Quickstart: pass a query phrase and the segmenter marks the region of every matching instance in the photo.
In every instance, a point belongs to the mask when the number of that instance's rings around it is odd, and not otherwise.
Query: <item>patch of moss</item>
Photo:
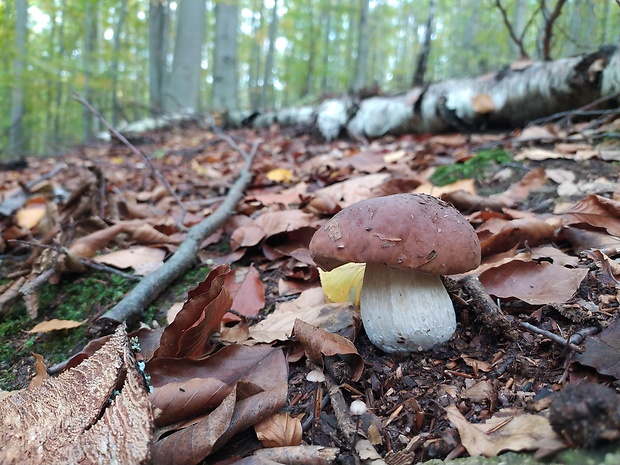
[[[437,186],[442,186],[447,185],[462,179],[482,179],[487,176],[492,167],[512,161],[509,153],[502,149],[494,149],[492,150],[485,150],[478,153],[468,160],[462,163],[458,163],[437,167],[430,179],[433,184]]]
[[[42,285],[39,302],[40,316],[34,322],[28,317],[23,301],[19,300],[15,302],[11,311],[0,324],[0,389],[13,389],[22,387],[28,380],[28,368],[22,362],[36,352],[44,356],[46,364],[50,366],[65,360],[75,349],[86,343],[86,325],[70,330],[62,330],[39,334],[28,334],[23,331],[30,329],[38,322],[55,318],[79,321],[87,320],[99,311],[104,309],[121,299],[134,283],[119,276],[102,272],[91,272],[80,276],[66,276],[56,285],[48,284]]]

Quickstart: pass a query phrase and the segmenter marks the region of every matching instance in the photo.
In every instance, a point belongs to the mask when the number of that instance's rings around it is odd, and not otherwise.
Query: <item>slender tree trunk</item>
[[[13,60],[13,83],[11,97],[11,124],[9,132],[9,146],[8,151],[10,155],[16,155],[23,154],[26,149],[23,133],[24,103],[24,94],[25,90],[24,75],[26,52],[28,10],[27,0],[16,0],[15,5],[15,35],[14,39],[15,51],[15,56]]]
[[[264,74],[259,107],[264,110],[267,105],[267,94],[273,90],[273,71],[274,61],[275,45],[277,30],[278,14],[277,16],[278,1],[274,0],[271,20],[269,28],[269,44],[265,64]]]
[[[118,85],[119,63],[119,59],[121,44],[121,36],[126,16],[127,4],[127,0],[122,0],[121,5],[121,10],[114,34],[113,51],[113,58],[111,66],[112,78],[112,118],[111,118],[113,126],[118,123],[119,104],[118,99]]]
[[[58,78],[56,86],[56,99],[54,109],[53,140],[56,147],[59,144],[61,139],[61,109],[64,91],[64,86],[62,80]],[[66,10],[66,0],[62,0],[60,7],[60,19],[58,35],[58,55],[61,65],[61,72],[64,71],[65,65],[65,61],[64,56],[65,52],[64,35],[64,30]]]
[[[164,100],[166,112],[187,111],[192,112],[196,111],[199,105],[199,97],[201,73],[202,53],[205,31],[206,4],[204,0],[183,0],[177,5],[178,18],[173,63],[169,86]]]
[[[238,0],[232,0],[225,2],[217,2],[215,9],[215,35],[214,58],[214,67],[212,93],[212,105],[214,110],[229,112],[235,111],[238,106],[238,73],[237,69],[238,37]]]
[[[86,0],[85,5],[85,18],[84,41],[83,59],[84,81],[83,96],[85,100],[90,101],[91,97],[90,78],[91,74],[92,58],[96,34],[96,15],[97,3],[91,0]],[[93,116],[88,109],[83,108],[83,140],[88,142],[92,137],[92,130]]]
[[[316,55],[317,42],[318,40],[316,26],[316,21],[314,11],[309,12],[311,16],[310,20],[311,28],[308,41],[308,63],[304,88],[302,94],[302,98],[310,95],[312,91],[312,86],[314,78],[314,74]]]
[[[369,0],[360,0],[360,4],[361,8],[360,13],[359,30],[357,50],[357,58],[355,70],[355,74],[352,87],[355,92],[361,89],[366,85],[367,81],[369,42]]]
[[[517,0],[514,10],[513,16],[512,27],[514,32],[517,37],[523,40],[524,36],[525,29],[527,17],[528,0]],[[511,55],[515,58],[521,58],[521,53],[518,45],[514,41],[510,41],[510,45]]]
[[[423,85],[430,53],[433,28],[434,17],[437,5],[437,0],[429,0],[429,8],[425,25],[424,38],[422,48],[418,56],[415,74],[413,78],[412,85],[414,87]]]
[[[168,48],[169,8],[169,2],[162,0],[150,0],[149,5],[149,16],[148,20],[149,34],[149,94],[151,110],[156,114],[161,114],[163,111],[163,101],[165,84],[166,68],[166,55]]]
[[[321,92],[324,96],[328,90],[329,76],[329,68],[330,48],[331,40],[330,42],[331,26],[331,16],[329,8],[325,8],[322,15],[324,22],[324,47],[323,54],[323,69],[321,83]]]
[[[258,83],[261,66],[261,47],[262,43],[259,39],[259,33],[262,28],[263,20],[262,22],[264,3],[260,0],[256,0],[255,6],[253,11],[255,12],[252,24],[252,34],[253,39],[252,52],[252,57],[255,58],[250,60],[249,87],[248,85],[250,106],[253,111],[258,110],[260,101],[260,95],[258,87]],[[255,14],[258,9],[258,15]]]

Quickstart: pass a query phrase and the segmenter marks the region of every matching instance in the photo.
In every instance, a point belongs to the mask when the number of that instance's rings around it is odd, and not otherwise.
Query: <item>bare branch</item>
[[[126,138],[104,119],[102,115],[87,101],[79,94],[74,92],[74,99],[81,104],[100,120],[100,121],[113,136],[119,140],[130,149],[130,151],[142,159],[146,165],[150,168],[156,178],[159,179],[173,197],[181,209],[181,216],[177,221],[179,230],[183,230],[187,229],[183,226],[183,222],[186,212],[186,208],[172,187],[161,173],[154,167],[149,158],[129,142]]]

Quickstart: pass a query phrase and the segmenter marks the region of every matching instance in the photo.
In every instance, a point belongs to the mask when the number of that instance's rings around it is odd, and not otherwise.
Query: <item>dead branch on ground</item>
[[[252,178],[251,165],[258,148],[258,143],[255,143],[248,154],[236,144],[232,146],[239,151],[246,161],[238,177],[230,189],[223,201],[211,215],[190,229],[187,236],[180,245],[178,249],[164,264],[161,268],[148,275],[127,294],[119,303],[99,317],[94,323],[90,330],[91,335],[109,334],[122,321],[135,322],[140,318],[147,306],[195,263],[197,254],[202,241],[216,229],[233,213],[238,202],[243,198],[244,192]]]

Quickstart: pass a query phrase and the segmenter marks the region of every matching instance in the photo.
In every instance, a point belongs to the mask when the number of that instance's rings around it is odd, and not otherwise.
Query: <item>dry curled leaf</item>
[[[258,438],[265,447],[297,446],[301,444],[302,438],[302,427],[300,419],[293,417],[288,413],[277,413],[258,424],[254,427]]]
[[[143,378],[136,369],[135,360],[130,350],[124,325],[122,325],[109,340],[91,357],[78,366],[63,373],[56,378],[44,380],[40,387],[18,392],[0,401],[0,464],[48,463],[78,464],[105,463],[141,464],[148,460],[150,451],[152,416]]]

